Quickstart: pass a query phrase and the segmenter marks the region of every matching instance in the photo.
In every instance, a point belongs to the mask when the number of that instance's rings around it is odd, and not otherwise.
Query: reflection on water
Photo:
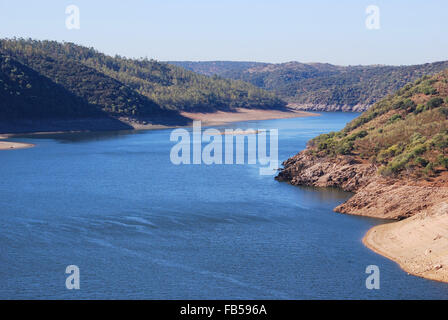
[[[298,188],[304,191],[304,197],[307,202],[333,202],[331,203],[338,202],[343,202],[353,195],[353,193],[346,192],[338,188],[331,187],[323,188],[314,187],[308,186],[298,186]]]
[[[29,134],[17,135],[16,138],[18,139],[25,138],[30,139],[55,140],[61,143],[68,143],[85,142],[98,141],[110,139],[114,139],[124,137],[129,135],[143,133],[142,131],[126,130],[119,131],[112,131],[90,132],[85,132],[63,133],[49,133]]]

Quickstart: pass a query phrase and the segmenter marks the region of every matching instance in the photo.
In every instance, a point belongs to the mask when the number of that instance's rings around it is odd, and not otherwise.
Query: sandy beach
[[[376,226],[369,230],[363,239],[363,243],[369,248],[377,253],[386,257],[398,263],[403,270],[413,275],[437,281],[448,282],[448,203],[444,202],[432,208],[414,216],[401,221]]]
[[[372,250],[398,263],[403,270],[413,275],[437,281],[448,282],[448,189],[446,185],[446,174],[431,183],[421,182],[417,185],[379,185],[365,188],[363,192],[359,192],[352,198],[354,202],[360,201],[364,192],[364,203],[368,207],[359,211],[372,217],[375,210],[377,217],[406,218],[399,221],[376,226],[369,230],[363,239],[363,243]],[[371,198],[372,204],[367,198]]]
[[[10,150],[17,149],[30,148],[35,146],[33,144],[14,142],[4,141],[0,141],[0,150]]]
[[[34,147],[34,144],[23,143],[17,142],[3,141],[1,140],[7,139],[13,135],[1,134],[0,135],[0,150],[11,150],[18,149],[29,148]]]
[[[241,108],[236,110],[236,112],[228,112],[220,111],[212,113],[203,113],[181,112],[182,115],[193,120],[201,121],[205,125],[221,125],[226,123],[235,122],[258,120],[280,119],[316,116],[320,114],[296,110],[280,111],[282,110],[270,110],[248,109]]]
[[[201,121],[203,126],[223,125],[227,123],[248,121],[277,119],[294,118],[316,116],[320,114],[311,112],[289,109],[287,111],[275,110],[271,110],[251,109],[239,108],[234,111],[236,112],[220,111],[210,113],[188,112],[181,112],[181,115],[194,121]],[[127,118],[120,118],[121,121],[131,126],[135,130],[152,130],[173,128],[179,126],[157,125],[152,124],[147,121],[137,121]]]

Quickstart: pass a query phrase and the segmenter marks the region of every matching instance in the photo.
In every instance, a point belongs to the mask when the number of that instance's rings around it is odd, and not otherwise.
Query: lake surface
[[[259,165],[173,165],[170,160],[170,150],[175,143],[169,140],[171,129],[133,133],[125,132],[70,134],[19,138],[15,140],[36,143],[36,148],[0,152],[0,299],[38,298],[83,299],[320,299],[390,299],[448,298],[448,285],[407,275],[394,263],[370,251],[362,245],[361,238],[370,227],[383,222],[373,219],[337,214],[331,210],[351,195],[332,189],[301,188],[278,182],[271,176],[259,176]],[[324,113],[319,117],[243,122],[226,126],[232,128],[279,129],[279,159],[284,160],[302,150],[309,139],[321,133],[340,129],[358,114],[346,113]],[[381,290],[368,290],[365,285],[367,265],[377,265],[380,269]],[[69,264],[80,267],[80,290],[67,290],[65,269]]]

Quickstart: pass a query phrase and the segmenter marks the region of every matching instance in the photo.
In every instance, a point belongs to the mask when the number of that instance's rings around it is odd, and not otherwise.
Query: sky
[[[138,58],[147,57],[163,61],[174,60],[209,61],[214,60],[253,61],[279,63],[291,61],[310,62],[322,62],[343,65],[377,64],[400,65],[418,64],[444,60],[448,60],[448,0],[278,0],[118,0],[67,0],[0,0],[0,38],[18,37],[66,41],[95,48],[107,54]],[[68,29],[66,25],[66,7],[75,4],[79,9],[79,29]],[[370,4],[379,9],[379,15],[365,11]]]

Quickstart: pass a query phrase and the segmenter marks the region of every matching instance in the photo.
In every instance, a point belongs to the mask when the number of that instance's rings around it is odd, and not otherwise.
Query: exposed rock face
[[[289,159],[283,163],[284,167],[275,179],[282,181],[286,181],[294,185],[304,185],[320,187],[339,187],[346,191],[355,192],[361,187],[369,183],[376,172],[376,167],[370,164],[362,162],[350,156],[342,156],[335,159],[331,158],[320,158],[312,155],[305,151]]]
[[[347,105],[338,105],[332,104],[334,105],[324,104],[301,104],[291,103],[287,105],[289,108],[304,111],[330,112],[340,112],[338,111],[347,112],[363,112],[369,109],[372,106],[367,104]]]
[[[284,162],[284,167],[277,176],[276,180],[289,182],[293,185],[303,185],[319,187],[338,187],[346,191],[355,192],[354,196],[344,203],[335,208],[336,212],[387,219],[396,219],[400,220],[424,212],[432,212],[431,208],[439,205],[448,201],[448,188],[412,181],[407,181],[384,178],[378,175],[376,166],[359,160],[351,156],[340,156],[336,158],[322,158],[314,156],[305,150]]]
[[[407,181],[394,181],[377,178],[364,187],[359,189],[353,197],[346,202],[337,207],[335,211],[342,213],[367,216],[388,219],[404,219],[419,214],[429,215],[440,212],[440,203],[445,204],[448,200],[448,189],[443,187],[436,186],[414,185]],[[448,213],[447,209],[444,213]]]

